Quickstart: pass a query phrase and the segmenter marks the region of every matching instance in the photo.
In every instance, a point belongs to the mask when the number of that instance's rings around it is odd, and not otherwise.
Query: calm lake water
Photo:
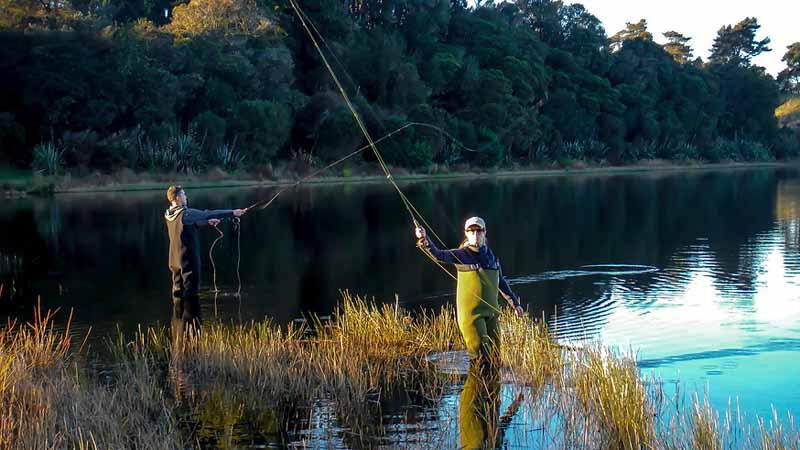
[[[471,215],[482,215],[488,223],[488,238],[513,286],[532,315],[545,316],[562,340],[593,338],[618,349],[636,351],[642,370],[708,393],[714,408],[724,410],[730,398],[749,414],[771,416],[771,408],[800,417],[800,232],[800,172],[787,169],[752,169],[687,173],[666,172],[525,179],[511,178],[405,184],[403,190],[447,244],[458,245],[463,221]],[[397,195],[387,183],[340,186],[305,186],[282,194],[270,208],[246,215],[239,234],[226,222],[213,254],[220,293],[215,300],[208,252],[204,255],[202,303],[204,316],[245,321],[270,316],[285,323],[309,311],[327,315],[339,300],[342,289],[393,303],[396,295],[405,307],[436,306],[453,300],[453,282],[415,249],[411,223]],[[163,217],[166,202],[162,191],[127,193],[67,194],[48,199],[7,200],[0,207],[0,277],[3,314],[30,319],[35,296],[40,294],[43,308],[74,309],[73,333],[83,335],[91,324],[93,341],[115,333],[116,326],[130,332],[138,325],[167,324],[170,312],[170,277],[167,267],[167,237]],[[190,206],[198,208],[241,208],[275,193],[275,188],[188,190]],[[202,233],[205,253],[218,235],[211,227]]]

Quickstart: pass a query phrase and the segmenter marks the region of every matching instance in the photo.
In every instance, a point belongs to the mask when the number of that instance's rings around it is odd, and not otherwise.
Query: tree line
[[[771,48],[755,17],[720,27],[707,62],[694,56],[690,38],[675,30],[664,33],[667,43],[658,45],[643,19],[610,36],[597,18],[581,5],[549,0],[524,0],[468,6],[464,0],[306,0],[300,4],[317,38],[371,134],[376,138],[416,121],[433,127],[407,127],[379,145],[387,162],[419,169],[434,164],[488,167],[581,160],[623,163],[655,158],[675,160],[769,160],[800,155],[800,140],[795,130],[778,126],[774,110],[788,97],[800,95],[800,41],[789,46],[783,58],[787,67],[775,78],[751,60]],[[122,169],[200,171],[216,165],[224,169],[255,169],[275,162],[330,162],[362,146],[364,139],[288,0],[58,0],[0,0],[0,162],[51,173],[66,169],[79,173]]]

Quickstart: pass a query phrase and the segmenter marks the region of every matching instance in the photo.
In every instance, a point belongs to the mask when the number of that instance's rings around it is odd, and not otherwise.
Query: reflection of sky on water
[[[797,216],[783,217],[779,214],[773,230],[754,236],[741,250],[737,274],[721,269],[713,251],[713,243],[704,238],[678,251],[671,259],[670,264],[654,276],[652,285],[646,292],[622,279],[609,281],[610,306],[595,336],[607,344],[635,352],[645,372],[653,371],[667,382],[678,381],[691,390],[707,391],[714,407],[724,411],[730,398],[751,415],[771,416],[771,404],[782,415],[789,411],[796,416],[800,414],[800,310],[800,264],[796,247],[798,224]]]
[[[481,213],[491,225],[491,244],[531,314],[545,314],[561,339],[598,338],[611,345],[636,351],[644,371],[710,391],[714,408],[723,409],[729,396],[738,394],[748,414],[768,415],[770,403],[799,415],[800,319],[800,173],[767,171],[735,172],[498,180],[411,184],[403,188],[450,244],[458,243],[462,218]],[[452,301],[453,281],[423,259],[412,242],[410,227],[393,190],[381,186],[310,186],[288,192],[267,211],[248,216],[241,228],[241,254],[232,228],[214,251],[220,284],[219,317],[225,320],[259,320],[266,315],[283,324],[309,311],[327,315],[340,299],[339,288],[394,302],[395,294],[410,307],[435,307]],[[165,204],[162,191],[24,199],[3,205],[0,221],[0,282],[7,282],[0,306],[8,307],[10,280],[15,280],[18,298],[30,298],[7,310],[26,321],[39,293],[45,308],[76,309],[71,331],[80,342],[91,324],[94,345],[120,328],[129,333],[139,325],[157,325],[168,317],[169,279],[165,264],[167,244],[162,215]],[[274,194],[274,189],[193,190],[194,206],[237,207]],[[216,305],[210,292],[211,268],[206,251],[217,234],[210,230],[202,234],[204,266],[203,307],[207,318],[216,316]],[[230,293],[237,291],[236,257],[240,256],[244,296],[236,302]]]

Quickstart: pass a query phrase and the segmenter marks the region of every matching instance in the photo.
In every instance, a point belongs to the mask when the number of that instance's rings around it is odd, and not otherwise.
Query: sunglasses
[[[465,232],[472,233],[480,233],[485,232],[485,230],[481,228],[469,228],[471,229],[466,229]]]

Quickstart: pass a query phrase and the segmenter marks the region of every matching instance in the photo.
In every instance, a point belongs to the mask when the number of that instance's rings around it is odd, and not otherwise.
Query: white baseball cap
[[[486,228],[485,221],[481,218],[476,216],[474,217],[470,217],[465,223],[464,228],[466,231],[469,227],[474,226],[479,226],[481,229],[486,230]]]

